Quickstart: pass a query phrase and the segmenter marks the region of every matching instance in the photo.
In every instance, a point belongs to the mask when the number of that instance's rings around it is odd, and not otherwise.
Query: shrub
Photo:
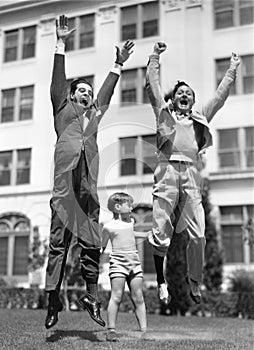
[[[245,318],[249,318],[254,319],[254,276],[253,272],[248,272],[244,270],[238,270],[234,272],[230,278],[230,283],[229,290],[231,293],[236,295],[237,302],[236,303],[236,308],[237,314]]]

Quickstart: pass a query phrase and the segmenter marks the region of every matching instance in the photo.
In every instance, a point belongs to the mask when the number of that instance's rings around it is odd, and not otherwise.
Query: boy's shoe
[[[200,283],[197,282],[191,279],[187,276],[186,277],[186,281],[188,285],[189,283],[190,289],[190,296],[193,301],[197,304],[200,304],[201,302],[201,296]]]
[[[118,342],[119,340],[116,335],[116,332],[114,331],[108,331],[107,335],[106,336],[106,341],[113,342]]]
[[[171,297],[169,293],[168,292],[167,286],[166,283],[163,283],[158,285],[158,295],[160,300],[164,305],[168,305],[170,302],[171,301]]]

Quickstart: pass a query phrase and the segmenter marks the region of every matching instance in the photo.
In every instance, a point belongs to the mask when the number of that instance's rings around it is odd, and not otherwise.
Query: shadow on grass
[[[53,343],[58,341],[61,339],[69,337],[79,337],[80,339],[87,340],[93,342],[101,342],[102,340],[98,338],[97,337],[94,333],[95,332],[80,330],[73,330],[69,331],[65,330],[55,330],[51,335],[46,337],[46,342],[51,343]]]

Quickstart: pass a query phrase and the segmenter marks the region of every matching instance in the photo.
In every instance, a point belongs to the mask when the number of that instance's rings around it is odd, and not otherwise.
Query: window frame
[[[254,63],[254,54],[250,53],[252,54],[246,54],[241,56],[241,63],[237,70],[237,79],[235,80],[234,87],[231,87],[230,92],[230,96],[247,95],[249,95],[254,94],[254,81],[252,87],[253,91],[247,92],[244,91],[245,89],[244,79],[250,77],[254,80],[254,72],[251,71],[246,73],[246,61],[249,57]],[[230,57],[226,57],[228,58],[221,58],[215,59],[215,74],[216,88],[225,74],[227,69],[229,68],[230,61]],[[223,72],[218,70],[219,64],[223,63],[221,62],[225,63],[225,71]],[[226,62],[228,62],[227,67],[226,69]],[[218,76],[220,77],[222,78],[218,78]]]
[[[248,221],[251,217],[250,217],[252,212],[253,214],[254,210],[254,205],[238,205],[234,206],[219,206],[220,227],[221,235],[221,240],[223,248],[225,249],[223,242],[223,227],[237,226],[239,229],[239,237],[241,234],[242,244],[242,261],[238,262],[239,261],[227,261],[224,263],[228,265],[233,264],[246,264],[254,263],[254,247],[249,246],[248,242],[244,242],[243,235],[244,226]],[[239,207],[241,211],[241,216],[240,218],[232,216],[228,217],[227,219],[223,220],[222,210],[220,209],[227,208],[236,208]],[[234,246],[232,246],[231,251],[235,250]],[[230,234],[229,237],[229,241],[231,242],[234,240],[230,239]]]
[[[226,172],[230,171],[239,172],[249,170],[253,170],[254,168],[253,166],[248,166],[247,155],[249,151],[250,151],[254,152],[254,146],[252,146],[248,147],[247,142],[247,129],[253,129],[253,133],[254,131],[254,126],[247,126],[245,127],[237,128],[221,129],[217,129],[217,137],[218,141],[217,154],[217,160],[218,168],[220,172]],[[237,139],[237,143],[238,147],[234,149],[237,150],[239,155],[239,165],[240,166],[236,165],[233,167],[220,167],[220,162],[219,160],[220,154],[223,154],[223,150],[220,149],[219,141],[220,137],[219,133],[224,131],[228,131],[229,130],[236,130]],[[233,152],[232,149],[225,149],[224,153],[227,152]]]
[[[34,87],[36,87],[32,84],[28,85],[14,88],[2,89],[1,92],[0,116],[0,125],[8,123],[17,122],[29,121],[33,119],[34,109]],[[14,91],[13,106],[12,104],[13,112],[12,120],[4,121],[2,120],[3,110],[3,105],[4,93],[5,93],[12,90]],[[21,101],[22,95],[22,90],[29,89],[27,88],[31,88],[31,96],[32,102],[30,105],[30,110],[31,118],[29,118],[21,119],[21,115],[22,99]]]
[[[160,20],[160,2],[156,0],[154,1],[149,1],[142,3],[136,4],[120,7],[120,37],[120,41],[125,41],[129,39],[132,40],[137,40],[142,39],[153,38],[160,35],[160,26],[159,28]],[[157,5],[157,11],[158,15],[157,18],[153,19],[153,21],[157,21],[157,33],[153,35],[149,36],[144,36],[144,27],[145,29],[144,22],[145,24],[144,18],[145,6],[150,6],[148,5],[153,4]],[[125,23],[124,17],[124,13],[125,9],[129,8],[133,7],[132,8],[136,7],[136,22],[130,23],[129,26],[134,25],[135,25],[135,36],[124,35],[124,31],[123,28],[127,26],[126,24],[122,25],[122,23]]]
[[[35,25],[30,25],[25,27],[14,29],[6,30],[4,33],[4,40],[3,59],[3,63],[9,63],[17,61],[30,59],[35,57],[36,55],[37,34],[37,25],[33,24]],[[16,51],[15,58],[13,59],[7,60],[7,56],[6,52],[7,48],[7,35],[12,32],[17,32],[17,36]],[[30,28],[34,28],[34,40],[32,41],[33,47],[33,52],[32,56],[24,57],[25,49],[27,45],[25,43],[25,31]]]
[[[27,239],[27,254],[29,251],[29,246],[30,242],[31,230],[30,222],[27,218],[22,215],[12,215],[1,215],[0,222],[6,224],[10,229],[6,231],[0,231],[0,239],[7,239],[6,267],[6,273],[2,276],[9,277],[21,278],[28,275],[28,254],[27,255],[27,264],[22,267],[26,269],[25,273],[15,273],[15,265],[17,268],[17,262],[15,252],[15,247],[16,239],[22,237]],[[19,223],[25,223],[28,228],[20,231],[15,229]]]
[[[96,39],[96,29],[95,31],[96,13],[94,12],[90,12],[92,13],[87,13],[83,15],[75,16],[69,18],[68,21],[70,23],[75,22],[72,24],[74,25],[69,27],[69,29],[76,28],[76,30],[73,34],[71,38],[66,42],[66,47],[65,45],[66,52],[72,52],[78,50],[88,49],[93,48],[95,47]],[[88,16],[93,16],[93,32],[92,30],[93,45],[91,46],[87,46],[81,47],[81,20]],[[72,46],[72,48],[69,47]],[[69,40],[69,45],[68,43]],[[70,44],[71,41],[71,46]]]
[[[32,148],[20,148],[22,149],[9,150],[1,151],[0,154],[4,153],[11,152],[11,161],[9,166],[10,178],[10,182],[7,184],[0,185],[0,187],[9,186],[14,186],[27,185],[31,184],[31,175],[32,155]],[[18,158],[19,152],[23,152],[21,151],[29,151],[30,153],[29,166],[25,166],[24,169],[28,169],[29,171],[28,178],[28,182],[18,183],[18,170],[22,170],[24,168],[20,168],[18,162]]]
[[[213,3],[213,8],[214,26],[214,30],[221,30],[235,27],[239,26],[252,25],[254,22],[254,17],[252,22],[244,23],[242,23],[241,18],[242,20],[241,11],[244,8],[252,8],[253,10],[254,12],[254,3],[252,7],[247,4],[241,3],[241,0],[231,0],[232,2],[232,24],[227,26],[219,27],[217,26],[216,15],[230,10],[230,6],[228,6],[220,7],[216,9],[216,1],[214,0]],[[218,0],[218,3],[222,3],[222,1]]]
[[[146,176],[146,175],[150,176],[155,171],[152,168],[151,172],[147,172],[143,171],[145,170],[143,165],[144,161],[144,149],[143,144],[145,140],[144,139],[148,137],[154,137],[154,149],[156,149],[156,135],[155,133],[153,134],[135,135],[131,136],[127,136],[119,138],[119,150],[120,156],[119,175],[121,178],[127,176]],[[123,174],[122,169],[122,161],[126,159],[134,159],[135,163],[135,172],[133,173],[127,174]],[[129,153],[127,154],[122,152],[122,146],[121,142],[128,139],[135,139],[134,153]],[[157,160],[155,152],[154,153],[154,167],[155,169],[156,164],[156,160]],[[128,157],[133,155],[133,158]]]

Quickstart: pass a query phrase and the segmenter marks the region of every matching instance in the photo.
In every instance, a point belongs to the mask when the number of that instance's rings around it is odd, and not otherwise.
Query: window
[[[121,163],[120,174],[121,176],[136,175],[140,175],[153,173],[156,165],[156,136],[154,135],[146,135],[142,136],[137,136],[122,138],[120,140],[120,155]]]
[[[214,0],[214,9],[215,25],[215,29],[221,29],[236,26],[245,25],[249,24],[254,23],[254,5],[253,0]]]
[[[5,32],[4,60],[4,62],[9,62],[24,59],[30,58],[35,56],[36,34],[36,26],[31,26],[29,27],[22,28]]]
[[[95,15],[93,14],[89,14],[80,17],[70,18],[68,21],[68,25],[69,29],[77,28],[76,29],[76,30],[71,37],[67,39],[66,46],[66,51],[69,51],[76,50],[84,48],[93,47],[95,43]]]
[[[30,226],[29,220],[25,216],[21,215],[13,215],[9,214],[5,216],[1,216],[0,221],[0,275],[9,276],[7,277],[27,275],[28,271],[28,261]]]
[[[247,128],[218,130],[218,150],[219,168],[224,170],[228,170],[232,169],[237,170],[242,170],[249,169],[254,167],[254,127],[245,127]]]
[[[25,184],[29,184],[30,182],[31,155],[31,149],[20,149],[22,150],[17,150],[0,152],[0,186],[13,185]]]
[[[244,225],[249,221],[249,219],[254,218],[254,206],[230,206],[226,207],[220,207],[221,234],[222,238],[222,242],[224,250],[226,263],[249,263],[254,261],[253,247],[249,246],[246,242],[246,249],[244,249],[243,230]],[[248,254],[245,254],[247,250]]]
[[[33,110],[34,90],[34,86],[25,86],[27,87],[14,88],[12,89],[2,90],[1,114],[1,118],[0,122],[2,123],[32,119],[33,115]]]
[[[121,40],[125,41],[129,39],[135,39],[149,37],[158,35],[159,29],[159,1],[150,2],[133,6],[123,7],[121,10]]]
[[[218,153],[219,151],[219,168],[239,168],[240,166],[240,152],[238,142],[238,130],[236,129],[228,129],[226,130],[220,130],[219,133],[219,141],[218,139],[219,148]]]
[[[148,103],[149,102],[148,97],[146,90],[146,68],[140,68],[136,69],[133,69],[122,71],[121,80],[121,103],[122,105],[127,104]]]
[[[238,76],[236,80],[234,85],[230,88],[230,95],[241,94],[247,94],[254,93],[254,55],[246,55],[241,57],[241,63],[238,69]],[[216,81],[218,86],[227,70],[229,67],[230,57],[225,59],[220,59],[216,60]]]

